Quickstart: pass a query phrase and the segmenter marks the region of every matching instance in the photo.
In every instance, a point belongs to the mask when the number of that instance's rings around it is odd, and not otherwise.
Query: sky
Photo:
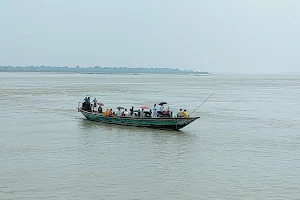
[[[185,69],[200,71],[234,73],[281,73],[300,72],[300,0],[152,0],[148,1],[138,0],[7,0],[0,0],[0,65],[24,66],[28,65],[75,66],[117,66],[140,67],[161,67]]]

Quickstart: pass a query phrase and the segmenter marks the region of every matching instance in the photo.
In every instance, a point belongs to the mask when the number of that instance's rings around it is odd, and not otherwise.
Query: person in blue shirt
[[[138,109],[138,117],[142,116],[141,115],[140,109]]]
[[[93,103],[93,109],[92,109],[94,112],[94,109],[97,109],[97,100],[98,99],[94,98]]]

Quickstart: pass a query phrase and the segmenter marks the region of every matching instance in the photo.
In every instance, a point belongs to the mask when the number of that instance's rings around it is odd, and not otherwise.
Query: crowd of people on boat
[[[96,112],[100,113],[107,117],[111,116],[124,117],[132,117],[147,118],[151,118],[172,117],[186,118],[190,117],[186,109],[180,109],[175,115],[169,108],[169,107],[165,108],[164,105],[168,103],[165,102],[161,103],[157,105],[158,104],[154,104],[150,110],[147,106],[143,106],[137,109],[134,109],[133,105],[128,111],[127,109],[122,107],[118,107],[114,110],[110,108],[106,108],[104,112],[102,106],[104,106],[104,104],[100,102],[97,102],[97,99],[95,98],[91,101],[90,97],[85,97],[81,109],[85,111]]]

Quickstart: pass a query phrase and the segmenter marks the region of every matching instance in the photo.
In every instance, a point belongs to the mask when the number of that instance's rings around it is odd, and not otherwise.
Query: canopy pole
[[[206,101],[204,101],[194,110],[189,114],[189,116],[199,108],[212,96],[212,94],[208,96],[205,100]]]

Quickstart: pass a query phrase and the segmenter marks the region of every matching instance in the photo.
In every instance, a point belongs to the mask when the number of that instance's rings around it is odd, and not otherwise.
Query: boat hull
[[[84,117],[89,120],[103,123],[121,125],[128,126],[145,127],[161,129],[165,129],[178,130],[184,127],[199,118],[200,117],[179,118],[166,118],[168,117],[160,118],[147,118],[125,117],[119,117],[113,116],[107,117],[102,115],[102,114],[95,112],[83,111],[85,110],[78,109],[78,111],[82,113]]]

